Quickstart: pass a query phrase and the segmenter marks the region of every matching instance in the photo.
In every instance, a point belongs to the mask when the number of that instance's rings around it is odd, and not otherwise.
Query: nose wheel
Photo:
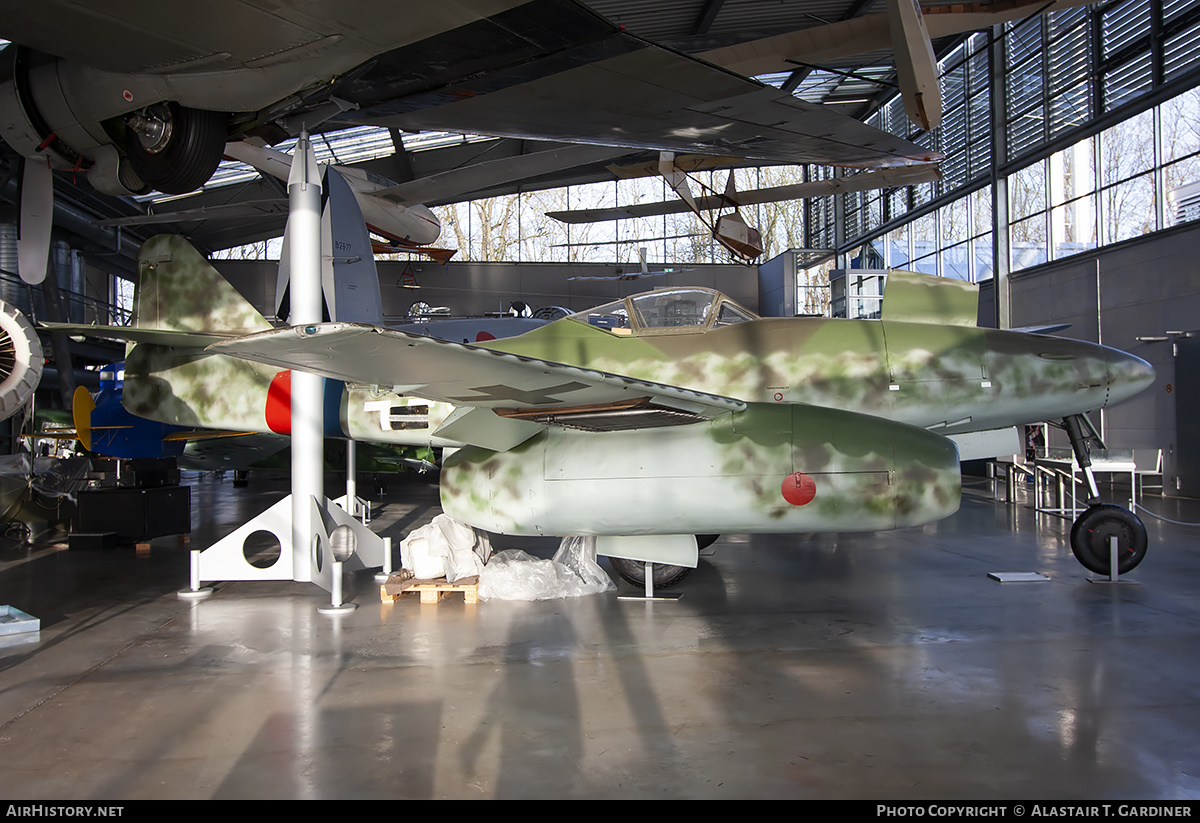
[[[1115,539],[1117,547],[1117,574],[1124,574],[1136,568],[1145,556],[1148,546],[1148,538],[1144,525],[1134,513],[1120,506],[1102,503],[1092,469],[1085,428],[1103,449],[1096,432],[1081,414],[1063,419],[1077,462],[1084,474],[1089,489],[1088,508],[1077,518],[1072,527],[1070,538],[1071,549],[1076,558],[1085,568],[1094,573],[1111,576],[1112,566],[1111,542]]]
[[[1111,557],[1110,544],[1112,537],[1117,539],[1117,572],[1121,575],[1133,570],[1145,557],[1148,546],[1148,538],[1144,525],[1134,513],[1122,507],[1110,504],[1097,504],[1091,506],[1078,517],[1072,527],[1070,538],[1071,549],[1077,560],[1089,571],[1107,576],[1111,573]]]

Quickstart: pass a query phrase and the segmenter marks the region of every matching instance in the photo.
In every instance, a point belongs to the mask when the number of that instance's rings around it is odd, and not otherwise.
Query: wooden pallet
[[[419,592],[421,603],[438,603],[447,593],[458,592],[464,593],[464,603],[473,604],[478,602],[478,576],[473,576],[462,579],[452,584],[441,578],[432,580],[426,579],[413,579],[401,580],[398,575],[394,575],[381,586],[381,598],[384,603],[393,603],[406,593]]]

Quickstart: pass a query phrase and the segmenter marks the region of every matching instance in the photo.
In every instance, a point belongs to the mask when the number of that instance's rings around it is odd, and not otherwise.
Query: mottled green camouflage
[[[172,235],[157,235],[146,242],[139,251],[137,292],[133,320],[133,326],[166,331],[205,332],[240,335],[271,329],[271,325],[183,238]]]
[[[488,342],[490,348],[755,402],[803,403],[852,410],[924,427],[943,426],[946,434],[1037,422],[1099,407],[1142,390],[1153,376],[1147,363],[1118,351],[1075,340],[1003,331],[928,324],[816,318],[760,319],[703,333],[641,338],[621,337],[572,319],[564,319],[516,338]]]
[[[704,423],[667,429],[598,433],[550,429],[507,453],[469,447],[453,454],[444,465],[441,488],[443,509],[458,519],[495,532],[521,534],[643,534],[878,530],[925,523],[953,514],[959,503],[960,481],[957,451],[949,440],[916,428],[836,410],[805,406],[753,404],[745,411]],[[803,472],[815,481],[815,498],[798,505],[785,500],[781,485],[792,472]]]
[[[178,425],[261,433],[270,433],[265,414],[269,386],[280,369],[241,359],[208,353],[196,347],[174,347],[145,342],[129,346],[122,403],[132,413],[145,418]],[[144,244],[139,254],[139,283],[135,302],[134,327],[148,330],[238,336],[271,329],[272,325],[221,276],[190,244],[177,236],[159,235]],[[340,429],[355,439],[414,445],[448,445],[429,435],[453,409],[447,404],[432,404],[426,425],[418,429],[392,428],[390,409],[428,402],[391,393],[354,390],[342,393]]]
[[[133,414],[155,420],[187,426],[268,432],[264,415],[267,388],[277,369],[224,356],[209,355],[192,348],[175,348],[147,343],[132,344],[127,352],[123,404]],[[158,235],[143,245],[138,258],[139,277],[132,324],[138,328],[180,332],[210,332],[239,335],[270,329],[270,324],[184,239],[170,235]]]
[[[747,409],[690,425],[599,433],[549,427],[507,452],[466,447],[448,460],[442,477],[443,505],[449,513],[480,528],[509,533],[636,535],[715,532],[873,530],[931,522],[955,511],[960,497],[957,452],[944,434],[999,428],[1095,409],[1140,392],[1154,377],[1149,365],[1121,352],[1074,340],[922,322],[798,318],[753,320],[712,329],[658,327],[645,336],[603,329],[568,317],[521,336],[486,343],[493,350],[743,401]],[[264,407],[276,368],[189,348],[139,343],[126,359],[125,403],[136,414],[169,423],[267,432]],[[263,330],[267,323],[199,257],[171,238],[155,238],[142,253],[143,283],[138,296],[138,326],[172,331],[246,333]],[[452,407],[364,387],[352,387],[341,396],[340,427],[355,439],[416,445],[453,445],[433,435]],[[781,485],[796,472],[811,477],[817,491],[811,500],[788,502]],[[961,320],[964,301],[948,300],[944,311]],[[320,346],[320,336],[296,339],[295,346]],[[468,396],[506,388],[465,386]],[[919,306],[901,313],[917,318]]]

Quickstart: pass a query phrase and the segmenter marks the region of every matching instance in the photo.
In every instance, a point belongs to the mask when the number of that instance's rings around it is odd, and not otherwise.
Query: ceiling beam
[[[702,35],[708,32],[727,0],[707,0],[704,8],[694,28],[693,35]]]

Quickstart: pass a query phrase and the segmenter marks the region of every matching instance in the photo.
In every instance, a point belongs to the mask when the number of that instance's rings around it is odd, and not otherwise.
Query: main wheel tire
[[[187,108],[169,100],[147,108],[140,113],[144,118],[157,122],[161,128],[155,139],[149,139],[130,125],[126,130],[125,148],[130,167],[147,186],[167,194],[182,194],[195,190],[206,183],[221,161],[228,134],[225,113]]]
[[[1135,569],[1145,557],[1148,546],[1148,537],[1144,526],[1138,517],[1127,509],[1111,504],[1098,504],[1090,507],[1079,516],[1072,527],[1070,539],[1072,551],[1078,561],[1088,570],[1098,574],[1110,575],[1110,561],[1109,538],[1115,536],[1118,541],[1118,574],[1125,574]]]
[[[614,571],[627,582],[639,587],[645,587],[645,562],[614,557],[609,557],[609,561]],[[654,589],[666,588],[678,584],[691,572],[692,568],[665,564],[653,564],[652,569]]]

